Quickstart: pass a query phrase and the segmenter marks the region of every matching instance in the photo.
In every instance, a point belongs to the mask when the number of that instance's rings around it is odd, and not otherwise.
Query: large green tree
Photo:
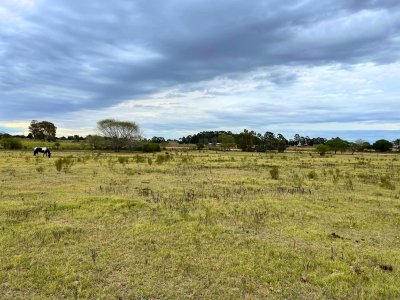
[[[387,140],[383,139],[376,141],[372,146],[373,149],[380,152],[386,152],[390,151],[393,146],[393,144]]]
[[[244,131],[237,135],[236,141],[238,146],[238,147],[244,151],[255,151],[256,147],[260,144],[260,137],[258,137],[256,132],[254,131],[250,131],[246,129],[244,129]]]
[[[98,122],[97,125],[98,129],[103,136],[108,140],[115,151],[119,151],[124,148],[130,149],[134,146],[136,142],[140,140],[140,136],[139,125],[134,122],[126,121],[121,121],[113,119],[105,119]]]
[[[232,135],[224,134],[221,137],[221,147],[225,150],[229,150],[231,148],[235,147],[236,144],[235,141],[234,137]]]
[[[343,140],[338,137],[334,138],[333,138],[325,143],[332,151],[336,154],[337,151],[344,152],[347,148],[349,144],[347,141]]]
[[[288,144],[288,140],[281,134],[278,134],[277,137],[277,150],[280,152],[284,152],[286,149]]]
[[[40,122],[36,120],[32,120],[30,124],[29,129],[30,132],[34,138],[35,139],[53,141],[55,140],[57,127],[52,123],[47,121],[42,121]]]

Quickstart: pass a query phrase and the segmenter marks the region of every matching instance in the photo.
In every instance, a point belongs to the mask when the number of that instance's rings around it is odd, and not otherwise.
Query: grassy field
[[[322,157],[309,153],[265,154],[209,152],[172,152],[160,154],[106,154],[86,152],[53,152],[53,158],[34,158],[30,152],[11,152],[1,151],[0,163],[0,298],[9,299],[312,299],[400,299],[400,157],[395,155],[359,154]],[[61,169],[57,171],[55,161]]]

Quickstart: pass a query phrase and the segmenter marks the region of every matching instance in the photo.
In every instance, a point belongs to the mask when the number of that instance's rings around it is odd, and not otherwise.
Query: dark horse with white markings
[[[51,157],[51,153],[49,149],[45,147],[36,147],[35,146],[33,155],[36,156],[39,152],[44,154],[42,155],[45,156],[46,156],[50,158]]]

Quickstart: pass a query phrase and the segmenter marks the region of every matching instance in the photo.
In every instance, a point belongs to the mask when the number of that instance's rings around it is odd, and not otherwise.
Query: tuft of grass
[[[171,154],[167,153],[165,154],[158,154],[156,158],[155,162],[160,165],[160,164],[164,164],[162,163],[167,162],[173,159],[173,156]]]
[[[270,169],[269,173],[270,171],[271,178],[275,180],[279,179],[279,167],[275,166],[274,166]]]
[[[318,178],[316,177],[318,177],[316,172],[314,171],[316,170],[311,170],[307,175],[308,178],[314,180]]]
[[[135,159],[136,163],[144,163],[146,162],[146,158],[145,156],[137,155],[136,154]]]
[[[42,166],[38,166],[37,168],[36,166],[36,171],[40,174],[42,174],[44,171],[44,167]]]
[[[391,182],[390,177],[386,175],[387,176],[381,176],[380,181],[380,186],[385,189],[393,190],[397,189],[396,188],[395,184]]]
[[[63,157],[65,158],[60,158],[56,159],[54,163],[57,171],[58,172],[64,171],[66,173],[69,171],[74,163],[73,159],[70,157]]]
[[[119,155],[118,160],[119,163],[124,165],[128,163],[129,162],[129,158],[125,156],[120,156]]]

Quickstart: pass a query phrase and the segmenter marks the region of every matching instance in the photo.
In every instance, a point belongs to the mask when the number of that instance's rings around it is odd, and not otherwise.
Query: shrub
[[[44,172],[44,167],[42,166],[40,166],[36,168],[36,171],[41,174]]]
[[[317,173],[313,170],[309,172],[307,176],[308,176],[309,179],[316,179],[317,177]]]
[[[60,172],[61,172],[62,169],[65,173],[66,172],[70,169],[74,162],[71,157],[67,157],[63,158],[60,158],[55,161],[55,166],[57,171]]]
[[[396,187],[390,180],[389,176],[383,176],[380,178],[381,182],[380,186],[383,188],[391,190],[395,190],[396,188]]]
[[[161,148],[159,144],[155,143],[146,143],[142,145],[142,151],[146,153],[150,153],[159,152],[161,151]]]
[[[324,156],[326,152],[328,152],[330,150],[329,146],[328,146],[324,144],[319,144],[321,145],[317,145],[315,148],[318,153],[322,156]]]
[[[164,154],[161,154],[157,155],[156,161],[154,161],[158,164],[161,164],[170,160],[172,160],[173,156],[168,153]]]
[[[272,179],[277,180],[279,177],[279,168],[276,166],[275,166],[270,170],[270,174],[272,178]]]
[[[60,158],[56,160],[55,163],[56,170],[59,172],[61,172],[63,164],[63,160],[64,159]]]
[[[158,164],[163,164],[165,161],[165,156],[162,154],[158,155],[157,156],[155,162]]]
[[[129,158],[127,157],[122,156],[118,157],[118,162],[121,164],[125,164],[129,162]]]
[[[135,158],[136,163],[144,163],[146,162],[146,158],[142,156],[138,155],[136,155]]]
[[[22,143],[18,140],[14,138],[8,137],[1,139],[0,142],[3,148],[6,149],[11,150],[22,149],[23,147]]]
[[[199,143],[196,145],[198,150],[201,150],[205,148],[205,145],[203,143]]]

